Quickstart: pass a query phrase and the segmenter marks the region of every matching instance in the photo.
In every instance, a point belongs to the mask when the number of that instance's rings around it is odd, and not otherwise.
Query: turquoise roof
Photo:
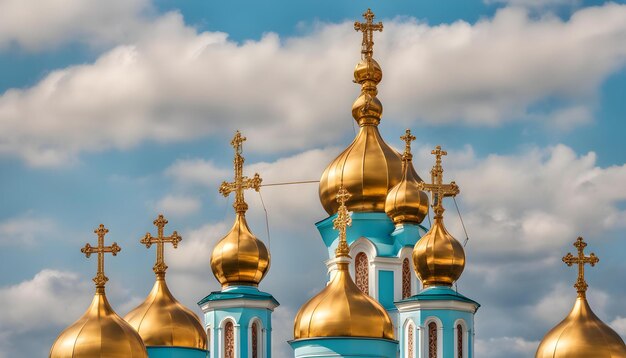
[[[415,295],[405,299],[399,302],[422,301],[433,301],[438,300],[440,301],[451,300],[470,303],[474,304],[478,307],[480,307],[479,303],[466,297],[454,290],[449,287],[441,286],[433,286],[435,287],[430,287],[423,290],[419,293]]]
[[[218,301],[238,299],[263,300],[269,300],[273,302],[278,306],[279,302],[270,294],[265,292],[259,291],[257,288],[249,286],[235,286],[231,287],[227,287],[221,291],[216,291],[212,292],[207,296],[198,302],[197,304],[200,305],[210,301]]]

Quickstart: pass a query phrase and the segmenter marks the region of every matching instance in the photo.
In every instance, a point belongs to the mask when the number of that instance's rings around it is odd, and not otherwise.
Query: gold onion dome
[[[321,204],[330,216],[337,211],[339,205],[335,200],[339,187],[343,185],[352,195],[346,205],[350,211],[369,212],[383,212],[388,191],[401,181],[402,173],[402,160],[400,154],[385,143],[380,134],[377,127],[381,119],[383,108],[381,103],[377,97],[377,84],[382,80],[382,70],[376,61],[372,58],[373,50],[372,31],[382,31],[383,27],[382,23],[373,24],[374,14],[369,10],[363,15],[367,21],[363,23],[355,22],[355,30],[363,32],[362,53],[362,59],[357,65],[354,72],[355,82],[362,86],[360,94],[354,103],[352,109],[352,115],[359,125],[359,132],[351,144],[335,159],[327,167],[320,178],[319,193]]]
[[[93,280],[96,285],[96,293],[89,307],[82,317],[62,332],[52,346],[49,357],[54,358],[148,358],[146,348],[140,336],[130,325],[117,315],[108,302],[105,292],[105,285],[108,280],[104,273],[104,253],[111,253],[115,256],[121,249],[115,242],[110,246],[104,246],[104,237],[108,230],[101,224],[95,231],[98,236],[98,246],[94,247],[88,244],[80,250],[88,257],[94,253],[98,255],[98,271]]]
[[[167,267],[164,261],[164,243],[172,243],[175,249],[182,239],[175,230],[171,236],[165,237],[162,233],[167,220],[161,215],[153,222],[158,229],[158,236],[154,237],[148,233],[139,241],[148,248],[155,243],[157,247],[157,258],[153,270],[156,276],[156,281],[147,298],[137,307],[127,314],[124,318],[139,334],[147,346],[166,346],[195,348],[204,350],[207,346],[207,338],[203,327],[197,315],[177,301],[170,292],[165,279],[165,274]]]
[[[432,204],[435,214],[434,221],[430,229],[415,245],[412,255],[415,270],[418,277],[425,287],[441,285],[450,286],[460,277],[464,269],[465,261],[465,255],[463,247],[446,229],[443,220],[443,213],[442,198],[448,196],[456,196],[460,190],[454,181],[449,184],[443,184],[443,169],[441,165],[441,157],[448,154],[438,146],[432,152],[436,157],[436,165],[431,169],[432,184],[420,183],[419,187],[432,192]]]
[[[248,206],[244,199],[243,190],[248,189],[260,190],[261,179],[257,173],[253,178],[243,177],[243,167],[244,159],[242,155],[242,144],[246,139],[237,131],[231,143],[235,149],[235,158],[234,162],[235,178],[234,182],[223,182],[219,190],[224,196],[228,196],[231,192],[235,192],[235,201],[233,205],[236,212],[236,219],[230,231],[214,248],[211,258],[211,268],[216,278],[223,287],[240,285],[251,286],[257,286],[270,269],[270,254],[263,242],[258,239],[250,230],[246,221],[245,216]]]
[[[406,142],[405,151],[402,157],[403,163],[402,179],[398,184],[391,189],[387,195],[385,207],[385,211],[395,224],[408,223],[413,223],[420,224],[428,213],[428,197],[426,193],[419,188],[419,183],[423,181],[417,174],[412,164],[412,157],[410,144],[415,138],[407,128],[405,135],[400,138]]]
[[[345,204],[349,196],[348,192],[341,187],[336,198],[341,202],[337,217],[334,221],[334,227],[339,230],[339,243],[336,250],[337,270],[328,285],[319,293],[301,307],[294,321],[294,339],[325,337],[362,337],[371,338],[394,339],[393,326],[389,315],[381,305],[358,288],[350,276],[349,269],[350,257],[348,256],[349,250],[346,240],[346,227],[351,224],[351,219]]]
[[[584,255],[584,248],[586,244],[582,238],[578,238],[574,245],[578,250],[578,257],[569,253],[562,259],[569,267],[577,263],[579,270],[577,282],[574,286],[578,293],[574,306],[567,317],[545,335],[538,348],[535,358],[609,358],[626,357],[626,345],[618,334],[595,315],[588,303],[586,297],[587,285],[584,278],[584,264],[595,265],[599,260],[592,252],[589,257]]]

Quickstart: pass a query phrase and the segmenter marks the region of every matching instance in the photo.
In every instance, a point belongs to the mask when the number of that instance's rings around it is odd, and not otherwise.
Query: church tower
[[[242,154],[242,144],[246,139],[238,130],[231,143],[235,151],[234,166],[235,176],[233,182],[223,182],[219,190],[224,196],[235,193],[234,209],[236,214],[234,223],[231,229],[214,248],[211,258],[211,266],[213,273],[222,286],[221,290],[210,294],[198,302],[204,314],[205,323],[208,333],[210,358],[271,358],[271,314],[279,304],[272,295],[259,290],[258,285],[268,272],[270,265],[270,253],[264,244],[249,229],[245,216],[248,206],[244,199],[244,190],[249,189],[259,190],[262,179],[257,173],[251,179],[243,175],[244,158]]]
[[[175,249],[182,239],[175,230],[170,236],[164,236],[164,227],[168,222],[162,214],[153,222],[157,229],[157,236],[153,237],[149,232],[139,241],[148,248],[156,244],[156,261],[153,268],[156,278],[153,288],[146,299],[137,307],[125,316],[125,320],[138,332],[147,348],[148,356],[152,358],[205,358],[207,354],[207,338],[206,333],[197,315],[192,311],[185,307],[174,298],[167,285],[165,278],[166,271],[168,267],[165,263],[164,254],[164,245],[170,242]]]
[[[347,229],[346,238],[350,255],[353,259],[349,265],[349,270],[358,288],[365,294],[381,303],[395,322],[397,311],[393,303],[418,292],[418,280],[410,273],[412,248],[426,229],[420,225],[428,210],[427,196],[415,188],[420,179],[413,167],[410,153],[403,156],[387,144],[380,135],[378,128],[384,107],[377,97],[377,86],[382,79],[382,69],[373,56],[373,32],[383,30],[383,23],[373,23],[374,15],[369,8],[363,15],[365,22],[355,22],[354,28],[363,34],[361,58],[354,71],[354,81],[361,86],[361,90],[352,107],[352,116],[359,126],[359,131],[352,143],[328,165],[321,177],[319,188],[320,201],[329,216],[316,224],[329,255],[327,266],[331,280],[342,260],[335,258],[335,249],[339,242],[332,224],[339,207],[336,197],[340,187],[344,187],[351,195],[344,205],[351,213],[352,225]],[[414,138],[409,132],[405,138]]]
[[[442,156],[448,154],[438,146],[432,152],[436,158],[436,162],[431,171],[431,184],[420,182],[418,187],[431,192],[432,206],[435,215],[431,228],[415,245],[412,255],[415,272],[423,285],[423,289],[417,294],[395,303],[399,311],[398,329],[401,337],[400,356],[406,358],[426,357],[431,358],[472,358],[474,342],[474,315],[480,305],[452,289],[452,285],[460,278],[465,265],[465,255],[463,247],[456,239],[449,234],[444,225],[444,210],[442,202],[444,197],[457,195],[460,189],[455,182],[443,184]]]

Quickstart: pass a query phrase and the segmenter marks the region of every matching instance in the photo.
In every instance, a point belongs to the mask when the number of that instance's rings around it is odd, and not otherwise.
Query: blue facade
[[[148,357],[151,358],[207,358],[208,351],[195,348],[179,347],[166,347],[150,346],[147,347]]]
[[[398,342],[394,340],[367,338],[347,337],[329,337],[325,338],[314,338],[294,340],[289,342],[294,350],[295,358],[335,358],[339,357],[370,358],[396,358]]]
[[[198,303],[204,314],[204,320],[208,335],[209,357],[214,358],[223,357],[225,349],[225,327],[228,322],[232,323],[234,327],[234,349],[235,357],[251,357],[253,331],[253,327],[256,327],[257,346],[258,358],[271,358],[271,334],[272,330],[271,315],[273,311],[279,304],[272,295],[259,291],[256,287],[246,286],[225,287],[222,291],[213,292]]]

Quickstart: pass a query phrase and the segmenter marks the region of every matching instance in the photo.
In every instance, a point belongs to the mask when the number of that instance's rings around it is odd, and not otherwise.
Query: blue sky
[[[622,2],[555,0],[449,1],[442,2],[252,1],[221,2],[125,0],[75,2],[62,8],[54,1],[0,1],[0,227],[0,333],[0,356],[44,356],[58,333],[80,315],[88,303],[95,264],[81,256],[78,249],[95,238],[91,231],[102,222],[124,251],[107,261],[111,301],[122,315],[143,299],[152,283],[153,253],[137,243],[161,211],[184,238],[178,251],[168,250],[169,281],[176,296],[189,306],[218,286],[209,269],[210,248],[224,235],[232,219],[230,203],[216,192],[219,183],[232,177],[230,138],[240,128],[248,138],[245,149],[249,173],[257,170],[267,183],[318,179],[325,167],[355,135],[350,109],[359,88],[351,83],[352,70],[359,58],[360,37],[350,26],[369,5],[386,27],[376,38],[375,55],[385,72],[379,96],[386,108],[380,128],[386,141],[399,149],[404,128],[410,127],[416,136],[414,164],[422,177],[431,168],[430,148],[439,143],[449,150],[445,173],[462,187],[459,202],[470,236],[467,268],[458,287],[483,305],[477,317],[477,348],[483,357],[528,357],[543,334],[566,314],[573,300],[575,272],[559,262],[577,236],[582,235],[602,261],[588,272],[591,304],[601,318],[626,336],[626,306],[621,274],[626,268],[620,254],[626,250],[626,145],[624,141],[626,104],[626,5]],[[261,286],[283,304],[275,313],[277,356],[287,356],[292,319],[299,306],[325,284],[325,249],[312,223],[326,217],[317,198],[316,185],[266,188],[262,190],[271,229],[272,270]],[[249,193],[251,229],[268,242],[259,195]],[[448,224],[456,238],[463,237],[458,219],[450,209]]]

